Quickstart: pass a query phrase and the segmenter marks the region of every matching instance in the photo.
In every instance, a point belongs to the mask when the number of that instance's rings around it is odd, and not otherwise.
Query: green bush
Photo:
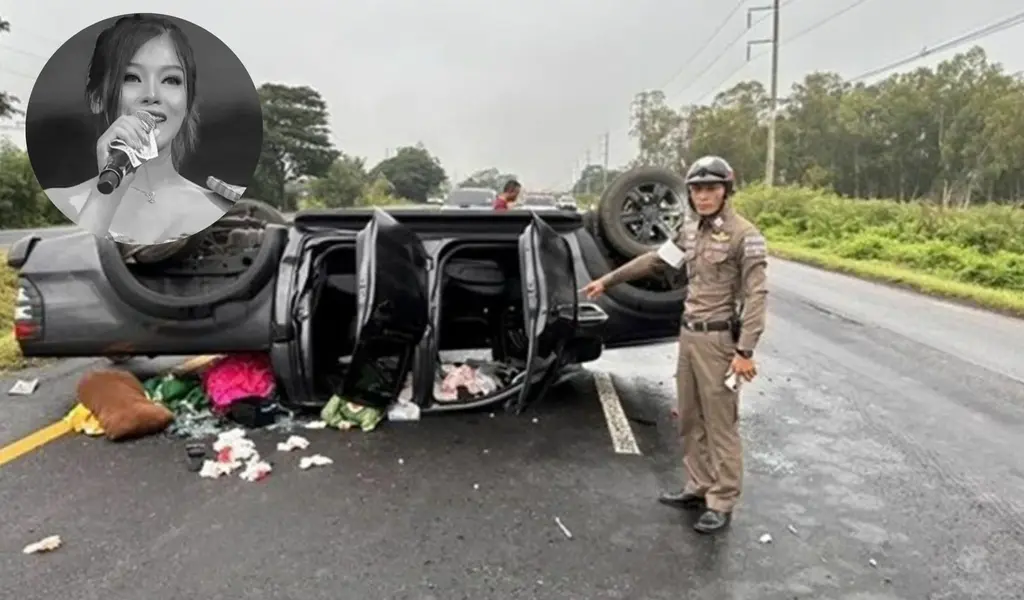
[[[846,259],[883,262],[961,282],[1002,289],[1024,291],[1024,210],[1009,206],[986,205],[964,209],[947,209],[926,203],[842,198],[832,193],[806,188],[752,186],[741,191],[735,198],[737,209],[758,225],[769,239],[783,240]]]

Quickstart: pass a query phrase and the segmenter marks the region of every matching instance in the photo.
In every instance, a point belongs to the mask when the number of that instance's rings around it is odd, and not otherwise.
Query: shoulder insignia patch
[[[755,232],[746,235],[743,240],[744,256],[750,258],[764,257],[767,253],[767,244],[765,238],[760,234]]]

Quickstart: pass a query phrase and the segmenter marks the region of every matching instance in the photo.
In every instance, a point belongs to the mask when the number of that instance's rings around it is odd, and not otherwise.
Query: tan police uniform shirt
[[[709,220],[699,219],[685,222],[674,241],[681,254],[663,248],[658,254],[673,267],[686,268],[689,288],[684,308],[684,319],[691,323],[730,320],[740,310],[741,328],[737,349],[753,351],[765,329],[767,289],[766,285],[767,247],[765,239],[754,225],[734,211],[727,203],[719,215]]]

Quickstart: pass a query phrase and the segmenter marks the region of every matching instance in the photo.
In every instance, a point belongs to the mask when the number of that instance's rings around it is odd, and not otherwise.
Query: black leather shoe
[[[670,506],[688,509],[698,509],[704,507],[704,498],[695,494],[682,491],[677,492],[670,492],[664,493],[657,499],[661,503]]]
[[[731,514],[708,509],[704,512],[693,526],[694,530],[700,533],[704,533],[708,534],[717,532],[728,526],[731,520]]]

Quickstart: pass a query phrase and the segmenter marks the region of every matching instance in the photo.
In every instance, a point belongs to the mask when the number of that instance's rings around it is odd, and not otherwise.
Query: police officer
[[[693,528],[702,533],[712,533],[727,527],[741,491],[743,472],[742,448],[738,425],[739,382],[752,380],[757,372],[752,356],[766,323],[766,241],[754,225],[735,212],[728,200],[734,192],[735,174],[727,161],[718,156],[705,156],[694,162],[686,173],[688,200],[697,217],[685,222],[674,239],[588,284],[583,290],[592,300],[616,284],[641,278],[667,267],[686,270],[689,288],[683,314],[676,379],[679,408],[680,432],[683,439],[683,465],[688,480],[681,490],[663,494],[658,500],[664,504],[703,511]]]

